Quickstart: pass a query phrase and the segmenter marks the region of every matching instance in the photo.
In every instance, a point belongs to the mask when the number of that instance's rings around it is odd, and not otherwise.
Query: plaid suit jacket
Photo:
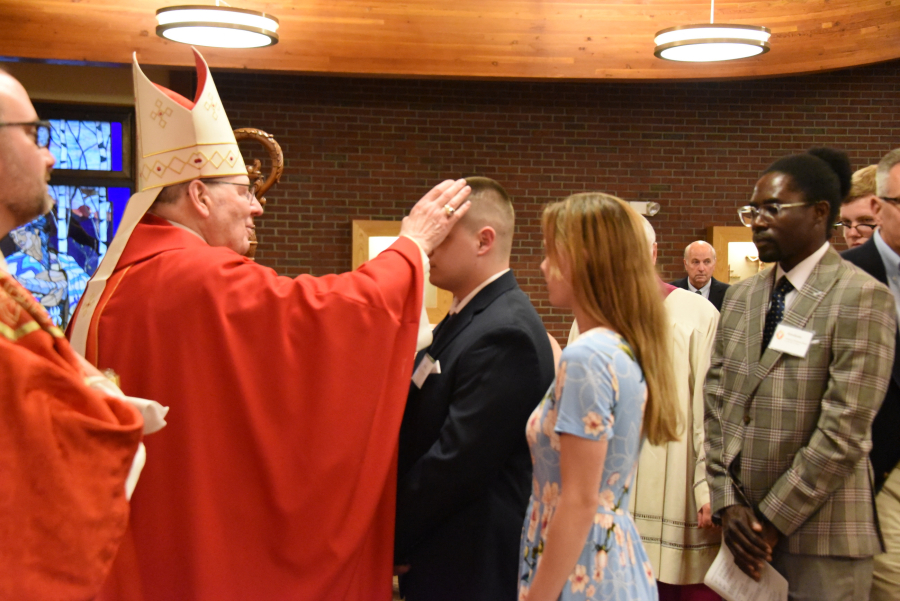
[[[747,504],[766,517],[786,538],[787,552],[824,556],[867,557],[881,552],[880,536],[875,521],[869,459],[872,421],[885,395],[892,368],[896,326],[896,311],[893,296],[887,287],[844,260],[830,247],[784,315],[783,323],[815,333],[806,356],[802,359],[769,348],[760,354],[766,310],[773,287],[774,267],[729,288],[723,306],[713,356],[705,387],[706,403],[705,415],[707,468],[713,514],[733,504]]]

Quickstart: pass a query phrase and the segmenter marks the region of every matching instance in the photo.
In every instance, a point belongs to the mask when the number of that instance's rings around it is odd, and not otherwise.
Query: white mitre
[[[135,56],[133,65],[138,153],[137,158],[139,192],[201,178],[220,177],[247,174],[233,131],[222,105],[207,64],[198,51],[194,49],[198,81],[196,99],[192,102],[174,92],[151,82],[141,70]]]
[[[197,49],[192,49],[195,55],[198,83],[196,96],[193,102],[174,92],[151,82],[139,67],[135,53],[133,60],[137,130],[137,156],[138,190],[129,200],[117,232],[96,272],[89,283],[79,305],[77,318],[71,326],[71,343],[76,350],[84,356],[89,326],[108,279],[113,272],[132,233],[163,187],[201,178],[215,178],[248,174],[245,165],[206,62]],[[87,357],[93,363],[97,358]]]

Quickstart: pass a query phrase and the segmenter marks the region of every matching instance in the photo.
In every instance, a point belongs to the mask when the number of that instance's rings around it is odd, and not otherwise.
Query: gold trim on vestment
[[[9,326],[3,323],[0,323],[0,334],[12,342],[15,342],[26,335],[41,329],[41,326],[35,321],[31,321],[16,329],[15,330]]]

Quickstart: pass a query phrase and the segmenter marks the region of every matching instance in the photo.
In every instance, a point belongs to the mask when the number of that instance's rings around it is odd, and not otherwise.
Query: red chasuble
[[[128,506],[125,496],[125,481],[142,435],[143,421],[138,411],[125,403],[90,389],[84,384],[83,371],[72,348],[41,305],[9,275],[0,270],[0,463],[0,599],[33,600],[81,600],[94,598],[104,581],[127,526]]]
[[[104,599],[370,601],[391,599],[397,440],[413,364],[421,306],[422,270],[419,248],[405,237],[354,273],[321,277],[286,278],[225,248],[210,247],[196,235],[147,214],[135,230],[99,302],[88,336],[87,357],[98,366],[116,370],[125,394],[154,399],[171,408],[167,427],[146,441],[148,461],[132,500],[133,548],[121,554]]]

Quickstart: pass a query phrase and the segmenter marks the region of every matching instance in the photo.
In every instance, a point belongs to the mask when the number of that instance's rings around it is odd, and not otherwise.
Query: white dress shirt
[[[507,268],[488,278],[469,293],[466,297],[461,300],[459,300],[454,296],[449,312],[450,315],[458,313],[483,289],[488,285],[499,278],[511,269]]]
[[[789,309],[798,296],[800,290],[804,286],[812,271],[825,255],[830,245],[827,240],[819,249],[796,265],[794,268],[787,272],[784,271],[780,263],[776,266],[775,281],[776,286],[781,277],[785,276],[789,282],[793,285],[794,289],[785,296],[785,312]]]
[[[699,291],[705,299],[709,300],[709,295],[711,288],[712,277],[710,277],[706,284],[701,288],[697,288],[691,283],[688,277],[688,290],[691,292],[696,293]]]

